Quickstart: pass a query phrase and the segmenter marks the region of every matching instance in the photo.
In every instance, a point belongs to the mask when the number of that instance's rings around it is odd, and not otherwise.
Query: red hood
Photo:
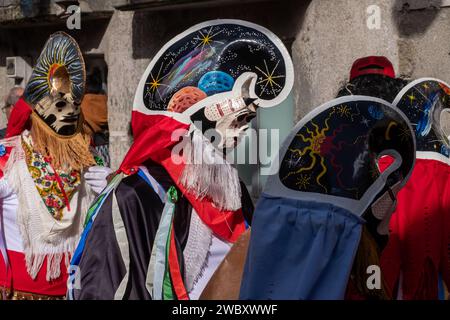
[[[21,134],[24,130],[29,128],[29,119],[31,114],[33,110],[31,106],[22,98],[20,98],[15,105],[11,112],[10,119],[9,117],[6,133],[6,138],[8,138]]]
[[[184,168],[184,163],[177,164],[172,161],[172,147],[179,141],[172,141],[172,133],[176,130],[188,130],[190,125],[178,121],[168,116],[162,115],[145,115],[138,111],[133,111],[132,118],[132,125],[134,137],[134,141],[120,166],[119,171],[129,174],[137,172],[137,167],[149,160],[162,165],[167,171],[179,189],[189,201],[202,220],[214,233],[218,237],[229,242],[235,242],[240,235],[245,231],[245,223],[241,208],[237,211],[222,211],[213,206],[212,202],[208,199],[199,200],[191,193],[187,192],[185,187],[178,182]]]

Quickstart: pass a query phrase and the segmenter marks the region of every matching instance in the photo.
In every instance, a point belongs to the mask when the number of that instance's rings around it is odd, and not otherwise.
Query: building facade
[[[192,0],[150,0],[72,1],[0,0],[0,96],[4,96],[13,85],[24,85],[29,71],[49,35],[59,29],[76,37],[84,54],[88,73],[95,67],[101,69],[105,90],[108,95],[110,138],[110,149],[113,168],[117,168],[131,142],[130,121],[133,98],[139,80],[150,60],[166,41],[194,24],[207,20],[221,18],[243,19],[263,25],[278,35],[285,43],[292,55],[296,74],[293,94],[283,112],[275,112],[269,117],[259,116],[257,127],[283,126],[280,140],[293,124],[312,109],[333,98],[342,84],[347,80],[351,65],[355,59],[370,55],[384,55],[392,61],[398,74],[406,78],[435,77],[450,83],[450,0]],[[74,4],[80,11],[80,29],[68,29],[68,21],[72,16],[68,9]],[[246,183],[260,188],[262,183],[257,174],[249,173]],[[5,115],[1,115],[0,128],[6,125]],[[14,75],[15,66],[18,74]]]

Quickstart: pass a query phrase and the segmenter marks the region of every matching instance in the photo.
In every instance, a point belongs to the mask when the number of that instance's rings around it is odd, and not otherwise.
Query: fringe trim
[[[31,135],[33,142],[33,148],[43,155],[51,158],[52,165],[58,169],[65,169],[70,168],[81,171],[83,168],[95,165],[95,161],[89,149],[90,141],[90,136],[84,133],[82,126],[79,126],[80,130],[71,136],[65,136],[59,135],[54,131],[34,112],[31,113]],[[79,121],[83,121],[82,117]]]
[[[219,210],[235,211],[241,208],[241,188],[237,170],[229,163],[224,159],[223,154],[216,150],[212,144],[208,141],[198,129],[194,129],[192,136],[192,140],[183,148],[183,155],[185,163],[185,167],[178,181],[191,193],[195,195],[197,199],[209,198]]]
[[[201,220],[197,213],[192,208],[191,219],[189,229],[189,236],[183,253],[185,265],[185,282],[187,291],[189,292],[193,289],[200,278],[202,278],[204,272],[207,267],[207,263],[209,256],[212,243],[212,232]]]
[[[16,160],[9,158],[7,166],[11,170],[5,171],[5,176],[14,192],[18,195],[17,221],[23,241],[27,271],[31,278],[35,279],[47,257],[46,281],[56,280],[61,274],[61,263],[64,257],[65,264],[68,269],[71,256],[75,250],[83,229],[83,222],[90,203],[95,196],[83,179],[78,190],[71,199],[71,211],[64,210],[64,219],[58,222],[51,216],[40,197],[28,170],[25,159]],[[18,151],[15,159],[19,158],[23,151]]]

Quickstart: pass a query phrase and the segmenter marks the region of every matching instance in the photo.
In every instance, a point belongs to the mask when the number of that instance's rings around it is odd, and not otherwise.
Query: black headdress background
[[[258,76],[255,92],[261,99],[270,100],[278,96],[285,86],[286,78],[286,65],[282,53],[268,36],[253,28],[242,25],[229,23],[224,23],[204,27],[185,36],[178,40],[167,49],[156,62],[146,80],[143,92],[143,100],[147,109],[158,111],[165,111],[171,98],[178,90],[188,86],[192,86],[201,89],[209,96],[219,92],[230,91],[235,80],[244,72],[255,72]]]
[[[410,171],[414,161],[414,143],[412,131],[404,119],[394,110],[383,104],[371,101],[348,101],[327,109],[320,113],[302,127],[292,141],[280,165],[279,178],[283,185],[290,189],[297,191],[319,193],[359,200],[379,176],[376,160],[380,153],[388,149],[392,149],[396,151],[403,157],[402,167],[388,177],[387,185],[392,186],[406,177]]]

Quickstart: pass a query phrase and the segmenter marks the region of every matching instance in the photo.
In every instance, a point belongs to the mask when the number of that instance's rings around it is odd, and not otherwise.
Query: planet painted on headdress
[[[382,110],[376,106],[374,105],[370,105],[368,109],[368,111],[370,115],[373,119],[380,120],[384,117],[384,114]]]
[[[222,71],[210,71],[203,75],[199,80],[198,87],[205,92],[208,96],[219,93],[224,92],[231,91],[234,84],[234,80],[232,76]]]
[[[207,97],[206,93],[195,87],[189,86],[181,89],[174,94],[169,102],[168,107],[168,111],[173,112],[182,113],[196,103],[202,100]]]

